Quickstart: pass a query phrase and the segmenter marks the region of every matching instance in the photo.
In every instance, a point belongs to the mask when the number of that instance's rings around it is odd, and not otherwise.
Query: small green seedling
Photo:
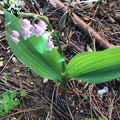
[[[4,72],[3,71],[2,78],[3,80],[7,81],[8,79],[8,73]]]
[[[27,95],[27,93],[25,89],[22,89],[20,92],[20,96],[22,97],[26,97]]]
[[[88,95],[85,94],[81,94],[81,96],[82,96],[84,100],[88,100]]]
[[[16,91],[12,91],[10,92],[3,92],[2,96],[1,94],[0,105],[0,116],[4,116],[13,109],[20,104],[20,102],[17,98],[16,93]]]

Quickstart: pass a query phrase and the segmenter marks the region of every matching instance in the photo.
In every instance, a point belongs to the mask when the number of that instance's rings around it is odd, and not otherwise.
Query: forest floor
[[[101,84],[90,84],[77,80],[71,81],[65,85],[55,83],[49,80],[45,83],[44,79],[38,76],[25,66],[16,58],[11,50],[8,45],[5,36],[5,26],[4,15],[0,15],[0,61],[4,64],[0,64],[0,94],[7,90],[8,91],[15,90],[20,91],[23,87],[27,92],[27,96],[24,98],[20,98],[21,105],[15,108],[3,118],[1,116],[0,120],[12,120],[11,118],[15,117],[18,120],[84,120],[87,118],[93,118],[98,119],[98,117],[102,117],[105,120],[120,120],[120,79],[115,80]],[[44,0],[24,0],[25,4],[22,7],[22,11],[26,12],[30,12],[47,16],[54,29],[57,33],[60,38],[67,61],[68,60],[75,55],[82,52],[91,50],[96,51],[106,49],[102,44],[98,43],[96,39],[92,35],[88,35],[85,31],[82,31],[79,26],[77,26],[71,13],[75,13],[84,21],[106,40],[106,42],[116,46],[120,44],[120,0],[106,0],[92,4],[85,4],[81,3],[81,0],[63,0],[60,2],[64,3],[68,10],[65,13],[61,12],[61,9],[53,7],[52,5],[48,3]],[[98,90],[105,88],[103,87],[108,87],[108,93],[104,94],[102,98],[98,95]],[[7,81],[3,81],[4,77],[7,77]]]

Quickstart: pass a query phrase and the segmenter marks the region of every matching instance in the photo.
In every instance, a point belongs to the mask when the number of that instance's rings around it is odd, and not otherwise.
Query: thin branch
[[[114,46],[115,45],[110,44],[107,39],[104,38],[99,34],[91,27],[86,23],[79,17],[78,17],[73,11],[72,16],[74,20],[77,24],[78,26],[81,30],[89,35],[92,35],[103,48],[110,48]],[[68,10],[66,6],[61,2],[58,0],[45,0],[55,8],[60,9],[60,7],[62,12],[66,12]]]

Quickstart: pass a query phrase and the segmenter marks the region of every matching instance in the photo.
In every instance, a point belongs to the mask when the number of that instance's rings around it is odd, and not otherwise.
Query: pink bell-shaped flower
[[[50,50],[51,51],[54,47],[54,45],[52,41],[50,40],[49,39],[45,46],[46,50]]]
[[[37,25],[41,27],[44,31],[47,30],[47,24],[43,21],[39,21]]]
[[[25,40],[30,37],[31,33],[31,31],[27,29],[22,29],[21,32]]]
[[[32,34],[35,35],[37,35],[38,36],[43,34],[44,32],[44,31],[41,27],[36,24],[33,26],[32,25],[32,29],[30,30],[32,30]]]
[[[17,44],[21,41],[17,38],[20,36],[18,32],[15,30],[13,30],[10,35],[11,40],[15,43]]]
[[[11,36],[15,37],[19,37],[20,36],[18,32],[15,30],[14,29],[11,33]]]
[[[24,29],[30,29],[32,26],[29,20],[25,19],[24,18],[21,22],[21,27]]]

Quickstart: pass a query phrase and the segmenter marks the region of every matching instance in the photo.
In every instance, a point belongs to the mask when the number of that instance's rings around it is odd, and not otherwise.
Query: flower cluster
[[[26,20],[28,19],[23,19],[21,22],[21,28],[22,28],[21,32],[25,40],[31,36],[31,31],[30,30],[32,26],[30,22],[31,21]]]
[[[52,37],[51,37],[50,33],[45,30],[47,30],[47,26],[45,22],[43,21],[39,21],[37,24],[31,25],[30,21],[26,19],[23,19],[21,22],[21,33],[23,37],[25,40],[32,36],[32,35],[41,36],[41,35],[46,39],[48,40],[45,46],[46,50],[52,50],[54,47],[54,45],[52,41],[51,40]],[[11,40],[17,44],[20,42],[19,37],[20,36],[18,32],[15,30],[13,30],[10,35]]]

